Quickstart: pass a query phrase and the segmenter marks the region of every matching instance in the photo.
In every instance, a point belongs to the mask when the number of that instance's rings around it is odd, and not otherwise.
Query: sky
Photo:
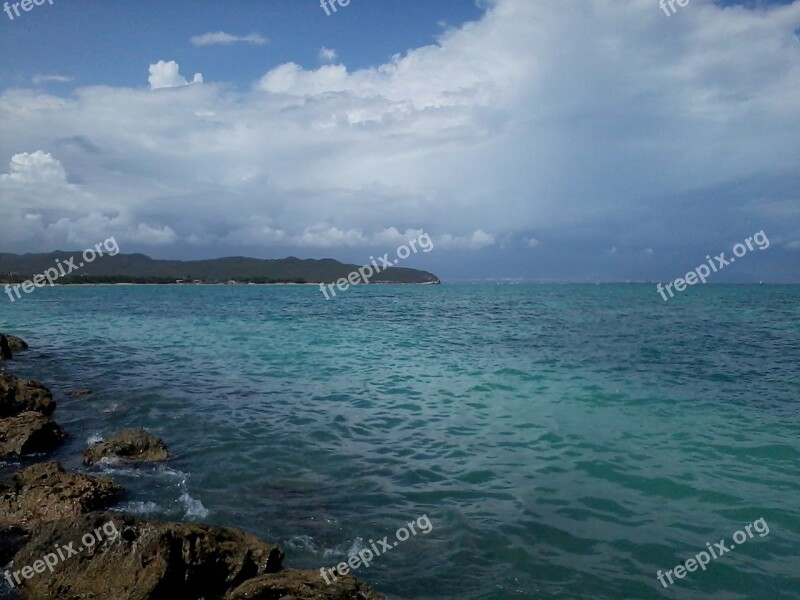
[[[770,242],[715,275],[715,282],[800,282],[800,0],[729,2],[693,0],[672,10],[655,0],[359,0],[324,9],[318,0],[80,0],[44,0],[42,4],[0,12],[0,253],[81,250],[114,236],[123,253],[141,252],[156,258],[213,258],[224,256],[331,258],[361,265],[427,232],[435,249],[410,256],[401,266],[427,269],[446,281],[494,279],[549,281],[671,281],[761,231]]]

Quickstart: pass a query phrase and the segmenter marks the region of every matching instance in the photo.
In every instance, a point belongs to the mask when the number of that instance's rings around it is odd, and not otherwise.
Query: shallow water
[[[37,290],[19,302],[0,301],[0,328],[25,337],[33,348],[14,363],[14,372],[43,380],[58,396],[56,418],[72,436],[55,457],[78,470],[86,441],[131,426],[142,426],[165,439],[175,457],[167,466],[134,469],[101,466],[128,489],[119,509],[153,518],[185,519],[239,527],[285,547],[288,567],[334,565],[419,516],[428,515],[433,531],[412,536],[355,573],[393,599],[636,598],[797,599],[800,589],[800,286],[704,286],[664,304],[652,285],[447,285],[357,287],[328,302],[314,286],[70,287]],[[655,577],[761,517],[770,529],[665,589]],[[65,392],[90,387],[95,395],[71,400]]]

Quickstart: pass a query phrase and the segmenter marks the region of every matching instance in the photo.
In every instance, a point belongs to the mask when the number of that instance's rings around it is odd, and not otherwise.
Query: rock
[[[0,335],[0,360],[12,360],[13,356],[7,337],[4,335]]]
[[[141,429],[126,429],[108,439],[91,446],[84,451],[83,464],[91,465],[104,458],[115,459],[127,462],[159,462],[167,460],[169,456],[164,442]]]
[[[0,482],[0,514],[13,523],[19,525],[52,521],[80,515],[88,512],[107,508],[116,501],[122,492],[122,488],[107,477],[97,477],[65,471],[59,462],[47,462],[34,465],[15,473],[8,478]]]
[[[83,397],[93,394],[92,390],[86,389],[78,389],[70,391],[67,395],[73,398]]]
[[[38,412],[48,416],[54,412],[56,404],[51,393],[44,385],[37,381],[20,379],[10,375],[0,373],[0,418],[17,415],[23,412],[30,411]]]
[[[38,412],[24,412],[16,416],[0,420],[0,458],[11,457],[17,457],[30,454],[50,452],[59,446],[66,439],[66,434],[62,428],[48,417]]]
[[[0,521],[0,565],[6,565],[12,560],[14,555],[25,545],[30,538],[30,532],[29,530],[11,522]]]
[[[247,581],[232,591],[224,600],[273,600],[277,599],[290,600],[381,600],[385,597],[376,593],[351,575],[340,576],[333,582],[329,573],[330,586],[323,579],[319,571],[311,571],[287,569],[277,573],[264,575]]]
[[[115,541],[105,538],[59,564],[52,573],[46,571],[23,582],[20,592],[25,599],[98,600],[157,600],[194,599],[219,600],[229,590],[254,577],[280,570],[284,554],[277,546],[264,543],[252,536],[236,530],[217,527],[140,520],[130,516],[111,513],[93,513],[43,525],[33,535],[30,540],[14,559],[14,565],[29,565],[52,552],[54,547],[74,543],[76,551],[81,545],[78,541],[85,535],[112,523],[119,534]]]
[[[28,349],[28,345],[25,341],[20,338],[16,336],[10,335],[5,335],[11,350],[14,352],[21,352]]]

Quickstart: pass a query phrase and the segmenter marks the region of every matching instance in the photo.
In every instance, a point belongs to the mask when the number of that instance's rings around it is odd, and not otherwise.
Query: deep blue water
[[[15,373],[43,380],[58,396],[56,418],[72,436],[55,458],[78,470],[86,441],[129,426],[142,426],[165,439],[175,457],[166,468],[105,469],[128,488],[120,507],[153,518],[185,519],[239,527],[283,546],[291,568],[331,565],[426,513],[434,530],[410,538],[356,574],[379,590],[397,599],[696,599],[800,599],[800,286],[707,286],[692,289],[666,304],[650,285],[447,285],[360,287],[327,301],[311,286],[71,287],[38,290],[14,304],[0,298],[0,329],[26,337],[33,349],[14,363]],[[757,536],[664,590],[655,576],[762,517],[770,534]],[[79,386],[94,389],[93,396],[70,400],[64,393]]]

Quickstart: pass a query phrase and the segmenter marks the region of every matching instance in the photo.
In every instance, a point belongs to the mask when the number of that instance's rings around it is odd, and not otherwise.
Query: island
[[[279,259],[262,259],[239,257],[187,261],[154,259],[143,254],[117,254],[113,256],[104,256],[58,279],[56,284],[307,284],[333,283],[358,270],[361,265],[347,264],[331,259],[301,259],[294,257]],[[0,284],[15,284],[24,282],[54,266],[59,261],[63,263],[80,256],[80,252],[55,251],[49,253],[27,254],[0,253]],[[439,278],[431,273],[421,270],[391,266],[370,277],[369,284],[440,284]]]

